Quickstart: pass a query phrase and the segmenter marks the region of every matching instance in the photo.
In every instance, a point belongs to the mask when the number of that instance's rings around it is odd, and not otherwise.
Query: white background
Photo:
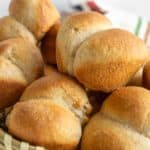
[[[150,19],[150,0],[97,0],[101,5],[105,5],[106,7],[109,6],[115,7],[120,9],[125,10],[129,12],[135,13],[136,15],[140,15],[142,16]],[[64,9],[68,7],[68,2],[71,3],[76,3],[80,1],[85,1],[83,0],[53,0],[55,4],[56,4],[59,9]],[[0,16],[6,15],[7,14],[7,10],[8,4],[10,0],[0,0]]]

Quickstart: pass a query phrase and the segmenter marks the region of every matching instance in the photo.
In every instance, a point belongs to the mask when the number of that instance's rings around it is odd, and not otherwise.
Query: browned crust
[[[98,91],[102,91],[107,93],[112,91],[118,88],[126,85],[133,75],[137,72],[137,68],[139,68],[141,62],[140,61],[136,63],[128,62],[127,61],[125,62],[107,63],[103,64],[95,64],[94,61],[92,65],[92,63],[81,64],[80,67],[75,70],[75,75],[80,82],[84,85],[90,89]]]
[[[54,24],[46,34],[44,38],[43,38],[41,42],[42,42],[41,44],[42,54],[45,62],[51,64],[56,64],[56,39],[58,31],[60,27],[60,23],[61,24],[59,20],[58,22]]]
[[[50,100],[72,111],[76,116],[80,118],[82,124],[85,124],[88,120],[89,114],[90,114],[92,110],[92,106],[90,104],[86,93],[80,84],[71,78],[67,76],[61,74],[55,71],[53,72],[51,69],[51,74],[38,80],[34,82],[27,88],[26,89],[22,96],[20,100],[23,101],[28,101],[33,99],[36,100],[40,100],[41,98],[45,98]]]
[[[101,112],[120,122],[124,124],[128,124],[128,125],[133,127],[134,128],[138,131],[142,133],[147,135],[147,131],[148,129],[146,123],[148,119],[149,121],[149,116],[150,110],[149,112],[150,102],[150,91],[144,88],[140,87],[128,86],[130,87],[123,87],[115,91],[107,98],[102,107]]]
[[[74,150],[77,146],[79,142],[81,135],[81,126],[79,121],[71,111],[67,110],[60,106],[48,100],[44,100],[40,101],[28,101],[17,103],[8,117],[6,123],[11,134],[20,139],[31,143],[31,144],[43,146],[49,149],[62,150]]]
[[[99,32],[93,35],[81,44],[81,45],[78,49],[74,59],[74,74],[77,79],[87,87],[94,90],[100,90],[106,92],[110,92],[118,88],[127,84],[138,70],[142,67],[149,57],[149,52],[145,44],[142,40],[135,36],[131,33],[127,31],[119,29],[109,29],[111,30],[107,30],[100,32]]]
[[[58,11],[56,9],[52,2],[48,0],[36,0],[36,2],[33,0],[28,1],[24,0],[11,0],[10,6],[9,7],[9,11],[10,15],[14,17],[20,22],[26,26],[34,35],[37,39],[38,40],[40,40],[54,23],[58,20],[60,16]]]
[[[144,66],[143,75],[143,84],[145,88],[146,86],[146,88],[150,89],[150,61]]]
[[[20,97],[24,90],[27,85],[27,84],[19,82],[20,81],[6,80],[0,80],[0,109],[2,109],[6,107],[10,106],[14,104],[18,101],[19,101]]]
[[[99,150],[128,150],[139,149],[141,150],[150,149],[150,137],[149,133],[150,127],[149,121],[150,123],[150,91],[146,89],[141,87],[130,86],[128,87],[122,87],[115,91],[105,100],[99,113],[98,113],[94,116],[92,118],[86,127],[83,134],[82,143],[82,150],[92,150],[90,149]]]
[[[97,12],[91,11],[84,12],[86,11],[82,12],[78,12],[74,13],[67,17],[67,19],[66,19],[68,24],[71,25],[73,25],[76,29],[81,30],[85,30],[83,29],[91,25],[99,23],[100,25],[101,27],[101,25],[105,26],[106,25],[110,25],[111,27],[111,21],[105,16]]]
[[[66,73],[67,71],[64,63],[63,60],[61,53],[61,51],[57,46],[56,49],[56,59],[58,70],[61,72]],[[56,43],[57,43],[57,42],[56,41]]]
[[[100,114],[96,114],[90,121],[88,125],[85,127],[82,139],[81,146],[81,150],[92,150],[90,149],[97,150],[132,150],[135,148],[134,145],[133,141],[132,136],[136,136],[136,134],[132,133],[132,131],[127,132],[125,128],[119,124],[108,119],[109,118],[105,118]],[[131,137],[127,134],[130,133],[131,135]]]

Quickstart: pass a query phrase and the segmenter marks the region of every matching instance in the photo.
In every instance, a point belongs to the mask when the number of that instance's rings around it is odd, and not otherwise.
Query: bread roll
[[[26,86],[33,81],[38,78],[43,74],[43,61],[40,52],[36,46],[28,41],[22,38],[13,38],[0,42],[0,91],[0,95],[1,99],[0,104],[0,109],[2,109],[11,105],[15,103],[19,98]]]
[[[146,150],[150,149],[150,136],[149,131],[150,127],[149,124],[150,120],[149,116],[150,110],[150,91],[145,89],[141,87],[124,87],[119,89],[114,92],[107,98],[102,107],[100,112],[95,115],[90,121],[86,128],[85,128],[82,140],[82,146],[81,150],[117,150]]]
[[[43,57],[45,62],[51,64],[56,64],[56,40],[57,34],[61,24],[60,21],[57,21],[50,29],[46,34],[44,37],[41,42],[41,48]]]
[[[86,123],[88,120],[89,115],[91,112],[91,106],[89,103],[88,98],[85,91],[84,90],[77,82],[69,77],[66,76],[58,73],[54,71],[55,72],[51,71],[51,74],[48,76],[42,78],[34,82],[28,87],[26,89],[20,99],[22,101],[36,100],[47,99],[67,109],[72,111],[80,120],[82,124]]]
[[[80,140],[81,134],[81,127],[79,119],[69,110],[59,105],[58,105],[52,101],[44,99],[41,99],[41,101],[34,101],[34,100],[17,103],[8,117],[6,123],[10,133],[14,136],[24,141],[30,142],[31,144],[43,146],[51,150],[75,150],[75,149],[78,144]]]
[[[105,31],[96,33],[81,44],[77,51],[73,63],[74,61],[73,68],[74,72],[73,72],[76,78],[87,87],[90,89],[103,91],[104,92],[110,92],[118,88],[127,84],[134,75],[143,65],[149,56],[149,53],[147,48],[143,41],[137,37],[130,33],[124,30],[118,29],[112,29]]]
[[[75,58],[76,53],[81,44],[84,40],[88,38],[96,32],[107,29],[111,28],[111,22],[104,16],[99,13],[95,12],[78,12],[80,13],[75,13],[66,18],[62,24],[58,33],[56,45],[56,54],[57,64],[60,71],[66,73],[73,74],[73,62]]]
[[[36,44],[36,41],[34,37],[27,29],[27,28],[13,18],[9,16],[5,16],[7,17],[0,18],[0,41],[10,39],[8,38],[12,38],[21,37],[27,39],[31,42],[35,44]]]
[[[150,89],[150,61],[144,66],[143,75],[143,84],[145,88],[146,86],[146,88]]]
[[[9,11],[10,15],[14,17],[20,22],[26,26],[34,35],[37,39],[38,40],[40,40],[53,24],[58,20],[60,16],[58,12],[55,7],[50,0],[12,0],[11,1],[9,8]]]

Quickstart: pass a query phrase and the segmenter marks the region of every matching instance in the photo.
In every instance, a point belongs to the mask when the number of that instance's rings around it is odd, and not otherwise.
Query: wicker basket
[[[7,133],[7,129],[5,125],[5,119],[9,112],[11,111],[12,107],[10,107],[6,109],[4,110],[6,111],[0,112],[0,150],[47,150],[46,148],[38,146],[34,146],[26,142],[22,141],[20,141],[14,138],[14,137]],[[80,150],[80,143],[76,150]]]
[[[36,146],[33,146],[28,143],[19,141],[15,139],[10,135],[7,133],[2,129],[0,129],[0,150],[45,150],[44,148]]]
[[[16,139],[10,135],[5,131],[5,127],[4,122],[5,124],[5,119],[7,115],[11,109],[12,108],[6,108],[8,109],[4,109],[6,110],[0,113],[0,150],[45,150],[47,149],[37,146],[29,145],[31,144],[21,141],[20,141]]]

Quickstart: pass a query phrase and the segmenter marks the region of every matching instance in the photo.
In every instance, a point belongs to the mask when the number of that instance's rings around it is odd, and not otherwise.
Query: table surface
[[[118,8],[122,10],[126,10],[126,11],[134,13],[150,19],[150,0],[97,0],[99,4],[104,5],[107,7],[108,6],[110,6]],[[85,1],[83,0],[53,0],[53,1],[59,9],[65,9],[67,8],[69,3],[77,3],[81,1]],[[8,5],[10,1],[11,0],[0,0],[0,16],[7,15],[7,11]]]

